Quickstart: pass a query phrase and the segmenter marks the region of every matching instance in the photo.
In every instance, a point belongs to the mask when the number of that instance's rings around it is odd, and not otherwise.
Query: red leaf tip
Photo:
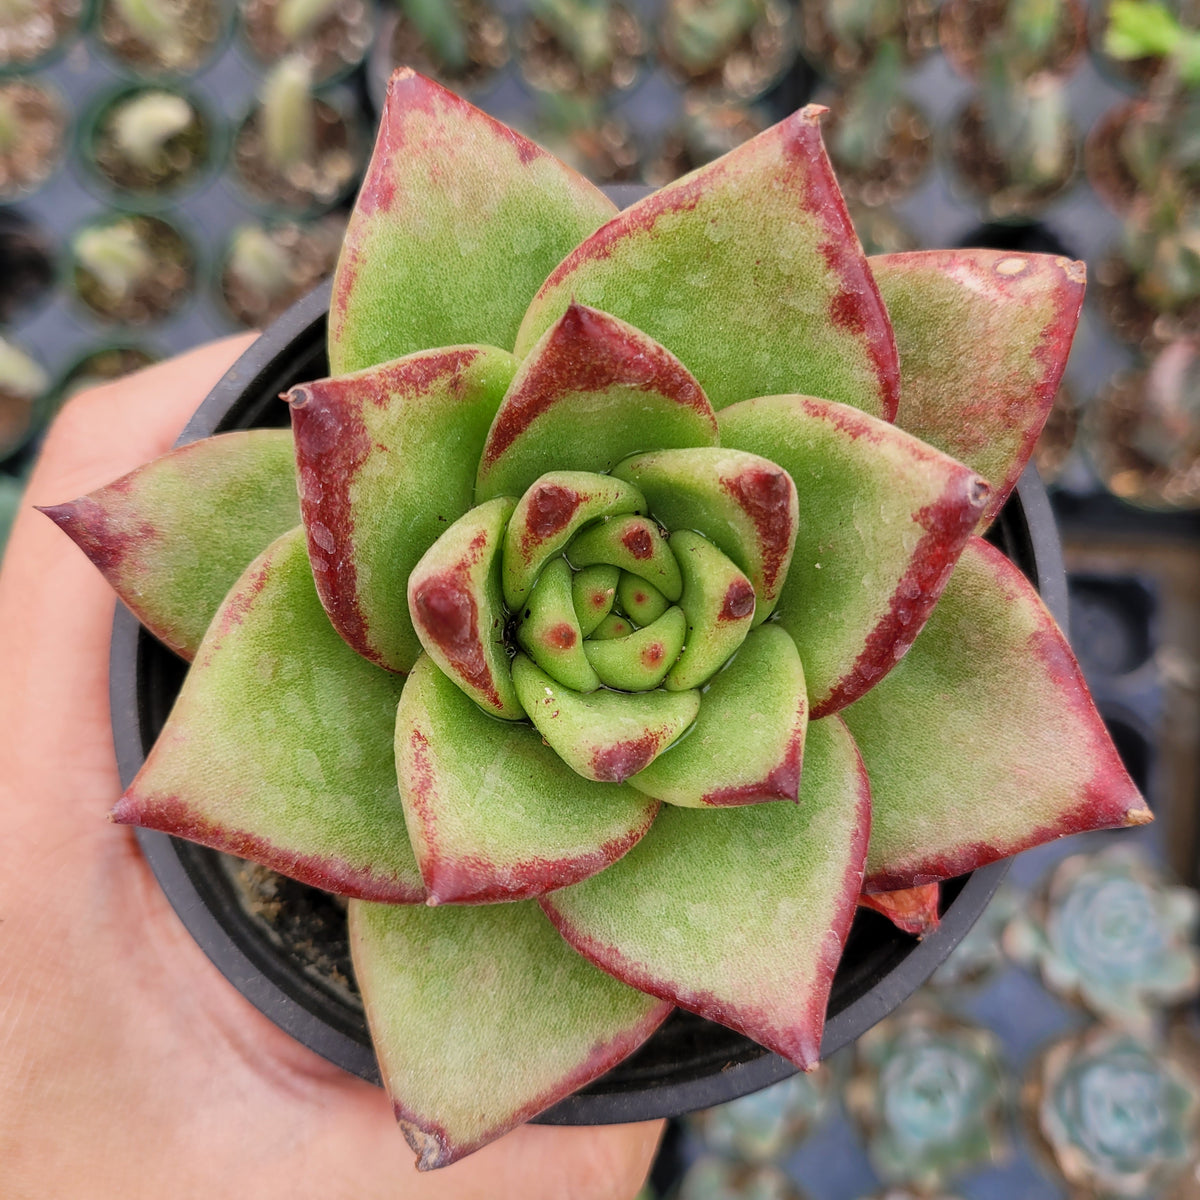
[[[290,405],[294,409],[301,409],[310,403],[313,398],[313,393],[307,385],[295,385],[286,392],[280,394],[280,398]]]
[[[61,528],[66,528],[77,516],[79,501],[72,501],[53,505],[34,505],[35,510],[45,515]]]

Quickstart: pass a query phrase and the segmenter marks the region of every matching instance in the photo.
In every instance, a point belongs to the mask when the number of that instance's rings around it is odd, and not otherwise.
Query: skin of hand
[[[75,499],[169,449],[190,414],[251,339],[239,337],[211,345],[72,399],[49,432],[0,571],[0,1067],[0,1194],[7,1200],[209,1199],[236,1193],[259,1197],[433,1200],[616,1200],[634,1195],[645,1176],[661,1131],[660,1123],[592,1128],[524,1126],[452,1167],[419,1175],[383,1092],[317,1057],[255,1011],[215,969],[179,923],[141,856],[132,831],[105,820],[121,789],[112,745],[107,690],[113,594],[98,572],[54,525],[30,506]]]

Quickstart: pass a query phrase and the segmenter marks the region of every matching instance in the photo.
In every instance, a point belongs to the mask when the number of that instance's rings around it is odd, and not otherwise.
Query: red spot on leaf
[[[763,586],[768,595],[773,592],[777,581],[789,563],[796,533],[793,512],[795,489],[789,474],[776,467],[754,466],[722,481],[722,488],[733,497],[747,514],[754,525],[762,560]]]
[[[653,555],[653,541],[649,530],[640,522],[632,525],[621,537],[621,542],[632,556],[638,560],[647,560]]]
[[[599,589],[590,594],[589,601],[593,608],[600,609],[605,608],[609,603],[613,594],[613,589]]]
[[[743,620],[753,615],[756,601],[754,589],[745,577],[740,576],[731,582],[728,587],[717,620],[726,622]]]
[[[643,648],[640,656],[643,666],[650,670],[657,668],[661,663],[665,654],[665,646],[660,642],[655,642]]]
[[[528,494],[529,501],[525,516],[526,532],[521,544],[528,558],[538,542],[544,542],[564,530],[584,500],[580,493],[571,488],[556,484],[535,484]]]
[[[814,720],[846,707],[881,680],[909,649],[926,622],[982,512],[991,490],[984,482],[964,467],[954,473],[938,500],[914,512],[913,521],[923,531],[906,569],[891,596],[887,608],[867,637],[864,647],[847,673],[834,684],[828,696],[813,705]]]
[[[606,782],[622,782],[648,765],[660,750],[661,736],[653,732],[648,732],[637,738],[626,740],[597,750],[593,755],[592,764],[595,779]]]
[[[561,622],[546,630],[543,640],[547,647],[553,650],[565,651],[570,649],[575,645],[578,638],[577,632],[569,623]]]

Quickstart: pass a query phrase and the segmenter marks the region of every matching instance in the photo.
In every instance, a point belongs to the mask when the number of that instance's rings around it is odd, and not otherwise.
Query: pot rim
[[[308,1005],[284,988],[284,980],[237,940],[208,905],[196,876],[184,858],[190,845],[164,833],[139,828],[135,831],[147,862],[182,923],[217,968],[257,1009],[307,1047],[355,1075],[379,1083],[374,1053],[346,1029],[320,1015],[321,1001]],[[625,1090],[574,1093],[533,1119],[554,1124],[612,1124],[675,1116],[737,1098],[797,1073],[794,1064],[766,1050],[748,1061],[724,1063],[698,1077],[660,1083],[636,1081]],[[922,985],[978,919],[1007,872],[1011,860],[1004,859],[972,872],[949,904],[938,927],[866,991],[826,1021],[820,1054],[824,1059],[857,1039]],[[192,416],[176,444],[181,445],[217,433],[233,405],[247,392],[271,397],[291,384],[292,347],[317,333],[327,314],[331,285],[327,280],[287,310],[234,364]],[[118,603],[111,642],[110,695],[114,741],[122,786],[127,788],[145,759],[139,698],[142,681],[141,646],[151,640],[128,609]],[[1066,628],[1067,592],[1061,545],[1045,488],[1030,463],[1009,502],[1018,506],[1028,537],[1037,589],[1061,627]]]

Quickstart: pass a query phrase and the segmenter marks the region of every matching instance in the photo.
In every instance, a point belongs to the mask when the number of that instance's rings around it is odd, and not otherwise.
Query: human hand
[[[142,858],[132,831],[104,819],[120,793],[108,709],[108,657],[114,600],[101,575],[32,504],[55,504],[91,491],[169,449],[189,415],[251,339],[238,336],[73,398],[50,432],[10,540],[0,580],[0,1060],[0,1191],[6,1200],[127,1200],[245,1195],[275,1197],[533,1200],[612,1200],[633,1195],[645,1175],[661,1129],[659,1123],[591,1128],[524,1126],[451,1168],[419,1176],[383,1093],[314,1055],[259,1014],[215,969],[179,923]]]

